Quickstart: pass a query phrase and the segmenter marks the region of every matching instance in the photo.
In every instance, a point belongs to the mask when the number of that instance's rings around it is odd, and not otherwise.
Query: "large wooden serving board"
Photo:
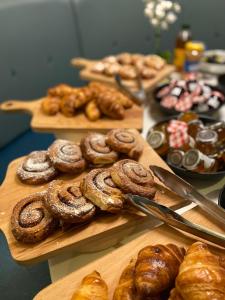
[[[109,289],[110,297],[109,299],[112,299],[113,293],[118,282],[121,272],[129,262],[131,258],[136,257],[139,250],[148,245],[173,243],[177,245],[183,246],[186,248],[196,241],[195,239],[165,225],[164,225],[152,230],[148,230],[139,237],[112,252],[77,270],[65,277],[48,286],[36,295],[35,300],[47,300],[51,299],[58,300],[71,300],[72,295],[79,286],[83,277],[95,270],[101,273],[102,276],[108,285]],[[225,234],[225,229],[223,232],[221,228],[207,218],[198,207],[184,214],[184,217],[194,222]],[[212,250],[220,254],[224,254],[224,250],[212,247]]]
[[[75,249],[80,252],[83,248],[88,251],[90,243],[93,247],[101,245],[100,239],[104,238],[110,241],[111,232],[114,236],[117,230],[119,239],[120,227],[124,226],[128,229],[146,220],[146,217],[141,216],[136,213],[124,212],[118,215],[104,214],[95,218],[90,224],[76,229],[74,228],[64,232],[60,229],[44,241],[33,245],[27,245],[16,241],[13,236],[10,229],[10,219],[13,208],[17,202],[32,193],[46,189],[47,184],[39,186],[32,186],[21,183],[15,175],[18,165],[22,162],[24,158],[20,158],[15,160],[9,165],[5,179],[0,189],[0,228],[4,233],[8,243],[9,249],[14,260],[22,264],[34,263],[49,258],[66,249]],[[159,184],[155,199],[159,202],[170,207],[180,207],[186,204],[183,200]],[[145,141],[144,152],[138,161],[147,167],[151,164],[155,164],[168,169],[170,168],[165,163]],[[62,180],[74,180],[78,181],[86,174],[85,172],[75,178],[67,175],[61,176]]]
[[[98,81],[116,86],[117,85],[113,77],[107,76],[103,74],[99,74],[92,71],[93,66],[100,61],[94,60],[90,60],[82,58],[75,58],[71,60],[71,64],[75,67],[77,67],[82,68],[80,72],[80,77],[85,80],[93,80]],[[144,79],[142,80],[143,86],[147,92],[151,90],[161,81],[175,71],[175,67],[172,65],[166,65],[162,70],[158,71],[156,76],[154,78],[150,79]],[[131,88],[133,90],[137,89],[137,85],[136,81],[132,80],[123,80],[123,82],[126,86]]]
[[[41,103],[43,99],[37,99],[39,100],[24,101],[10,100],[5,102],[0,105],[0,109],[4,111],[9,112],[22,111],[27,112],[32,115],[31,125],[32,129],[36,131],[47,132],[73,131],[74,133],[79,132],[94,131],[96,130],[104,132],[110,129],[119,128],[134,128],[138,130],[141,130],[143,126],[143,108],[135,104],[134,104],[132,108],[125,110],[125,118],[122,120],[115,120],[104,117],[94,122],[90,121],[83,112],[79,113],[73,117],[67,117],[60,113],[59,113],[54,116],[49,116],[44,114],[41,109]]]

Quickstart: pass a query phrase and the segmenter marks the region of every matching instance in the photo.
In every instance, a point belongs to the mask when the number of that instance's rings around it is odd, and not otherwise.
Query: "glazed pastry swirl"
[[[82,153],[79,145],[76,144],[70,141],[59,139],[58,139],[49,147],[48,151],[50,159],[52,162],[55,168],[63,172],[75,173],[79,173],[83,171],[85,168],[85,161],[83,157],[82,158]]]
[[[56,176],[58,172],[57,171],[52,164],[47,154],[47,151],[33,151],[26,157],[22,164],[18,167],[17,171],[17,175],[22,182],[29,184],[40,184],[45,183],[51,180]]]
[[[126,159],[119,161],[113,165],[110,172],[113,180],[116,184],[123,191],[126,193],[130,193],[150,198],[154,197],[156,191],[154,185],[154,181],[153,177],[150,172],[137,162],[129,159]]]
[[[123,153],[127,154],[130,158],[137,159],[141,154],[143,150],[143,145],[138,135],[134,132],[130,130],[124,129],[114,129],[110,131],[109,131],[106,137],[106,143],[114,150]]]
[[[110,169],[105,169],[95,169],[89,172],[87,176],[83,180],[81,184],[81,190],[85,197],[86,197],[102,210],[113,212],[115,212],[122,209],[123,205],[123,201],[124,201],[122,192],[117,188],[112,180],[110,173]]]
[[[14,208],[12,213],[11,220],[11,229],[14,236],[17,240],[26,243],[34,243],[43,240],[53,232],[56,228],[58,224],[58,221],[52,217],[52,216],[45,207],[43,203],[45,195],[45,192],[40,192],[31,195],[18,202]]]
[[[80,183],[69,183],[65,184],[62,180],[57,180],[50,183],[45,200],[45,204],[48,210],[56,217],[68,223],[80,223],[85,222],[91,219],[95,213],[95,206],[90,202],[83,196],[79,187]]]
[[[85,137],[81,140],[81,148],[84,158],[95,165],[101,164],[101,165],[114,163],[118,158],[118,154],[114,151],[107,145],[106,146],[105,137],[103,134],[94,133],[90,133]]]

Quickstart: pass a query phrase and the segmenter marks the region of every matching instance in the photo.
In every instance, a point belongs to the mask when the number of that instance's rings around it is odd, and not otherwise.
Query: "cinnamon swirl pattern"
[[[81,173],[85,168],[85,161],[83,157],[82,158],[82,153],[79,145],[67,140],[58,139],[49,147],[48,152],[49,157],[54,167],[62,172],[71,173]]]
[[[35,243],[43,240],[51,234],[57,227],[58,223],[48,211],[44,206],[43,201],[45,196],[45,192],[40,192],[31,195],[18,202],[14,208],[11,218],[11,226],[12,232],[16,240],[26,243]]]
[[[60,180],[56,180],[51,182],[48,189],[47,194],[44,201],[45,205],[52,215],[67,223],[80,223],[85,222],[89,220],[94,216],[95,212],[95,206],[83,196],[79,187],[80,183],[66,183]]]
[[[123,153],[127,154],[130,158],[137,159],[139,158],[143,151],[143,145],[138,135],[134,132],[130,130],[124,129],[114,129],[110,131],[109,131],[106,138],[106,144],[110,146],[113,150]]]
[[[20,180],[25,183],[30,184],[34,184],[32,185],[45,183],[51,181],[58,173],[57,171],[52,164],[47,154],[47,151],[33,151],[26,157],[22,164],[18,167],[17,171],[17,175]]]
[[[110,173],[110,169],[100,168],[102,169],[95,169],[89,172],[83,180],[81,184],[81,189],[84,196],[86,197],[102,210],[112,212],[116,212],[122,209],[124,200],[122,192],[117,188],[115,184],[112,180]]]
[[[88,135],[81,140],[81,148],[83,155],[84,156],[86,160],[95,165],[100,165],[111,164],[118,160],[118,154],[114,151],[107,145],[106,144],[105,139],[106,139],[105,135],[97,133],[89,133]]]
[[[153,177],[149,171],[143,166],[137,162],[129,159],[125,159],[115,163],[112,167],[110,173],[114,182],[122,191],[126,193],[130,193],[138,195],[145,197],[152,198],[154,197],[156,191],[154,185],[154,181]]]

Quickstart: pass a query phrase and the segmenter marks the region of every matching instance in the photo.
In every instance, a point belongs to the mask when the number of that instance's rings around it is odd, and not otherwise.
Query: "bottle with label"
[[[214,172],[216,172],[218,169],[218,163],[216,159],[209,157],[203,154],[203,153],[196,149],[192,149],[185,153],[182,163],[184,168],[185,168],[188,170],[189,170],[201,173]]]
[[[174,64],[176,67],[178,71],[183,71],[184,67],[185,59],[185,46],[187,42],[191,40],[191,35],[190,26],[185,24],[184,24],[181,29],[177,36],[176,41],[176,43],[174,53]]]
[[[188,72],[197,72],[199,67],[199,64],[204,52],[205,48],[204,44],[202,42],[196,41],[190,41],[185,44],[185,71]]]

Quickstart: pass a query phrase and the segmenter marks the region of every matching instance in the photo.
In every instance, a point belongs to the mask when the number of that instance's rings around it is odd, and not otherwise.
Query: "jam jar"
[[[183,167],[189,170],[201,173],[214,172],[218,170],[218,164],[216,159],[215,158],[211,158],[207,156],[198,150],[196,149],[192,149],[185,153],[182,163]]]
[[[151,131],[147,137],[147,140],[150,145],[160,156],[164,156],[168,153],[169,147],[169,146],[166,134],[164,132],[157,130],[153,130],[155,131]]]
[[[175,149],[171,149],[173,150],[170,150],[167,156],[167,160],[168,164],[169,164],[176,167],[182,167],[182,163],[185,152],[181,150]]]
[[[203,129],[198,132],[196,136],[196,148],[206,155],[212,155],[216,153],[217,151],[216,146],[217,148],[218,136],[218,135],[216,131],[215,130],[207,129]]]

